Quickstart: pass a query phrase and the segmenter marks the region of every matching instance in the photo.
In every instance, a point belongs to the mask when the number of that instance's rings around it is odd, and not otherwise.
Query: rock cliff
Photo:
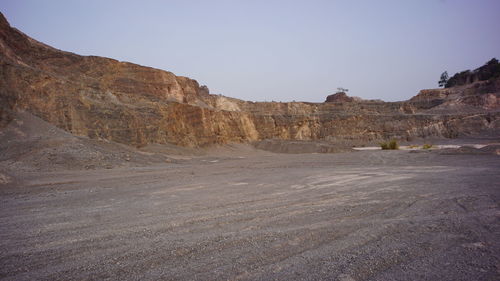
[[[374,141],[390,138],[405,139],[430,136],[451,137],[500,128],[499,100],[500,84],[498,79],[465,86],[440,90],[425,90],[409,101],[399,102],[361,101],[348,98],[349,102],[333,100],[327,103],[303,103],[249,102],[222,96],[209,94],[208,88],[189,78],[177,76],[170,72],[96,56],[82,56],[58,50],[32,39],[10,25],[0,13],[0,125],[9,122],[9,111],[27,111],[63,129],[76,135],[140,146],[153,143],[169,143],[193,147],[234,142],[248,142],[269,139],[302,140],[320,140],[345,143]]]
[[[352,97],[346,96],[348,95],[344,92],[337,92],[337,93],[327,96],[325,102],[352,102],[356,100]]]
[[[500,63],[495,57],[482,66],[472,71],[468,70],[457,73],[448,79],[445,84],[445,88],[460,86],[480,81],[484,81],[492,79],[499,78],[500,76]]]

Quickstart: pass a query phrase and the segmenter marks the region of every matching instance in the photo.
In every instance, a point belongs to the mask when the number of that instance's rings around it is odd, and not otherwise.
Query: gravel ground
[[[119,167],[110,169],[42,171],[7,170],[0,181],[0,280],[357,280],[500,280],[500,157],[492,154],[442,154],[431,151],[367,151],[333,154],[302,154],[242,153],[234,152],[224,155],[187,157],[174,163],[153,164],[141,167]]]

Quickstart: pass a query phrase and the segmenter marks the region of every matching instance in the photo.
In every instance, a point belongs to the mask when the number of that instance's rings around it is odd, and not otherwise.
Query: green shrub
[[[399,149],[399,145],[395,139],[394,139],[390,141],[389,144],[389,149],[395,150]]]
[[[399,149],[399,145],[395,139],[392,140],[388,142],[384,142],[380,143],[381,148],[384,150],[395,150]]]
[[[429,149],[433,147],[433,145],[431,144],[424,144],[422,148],[425,149]]]

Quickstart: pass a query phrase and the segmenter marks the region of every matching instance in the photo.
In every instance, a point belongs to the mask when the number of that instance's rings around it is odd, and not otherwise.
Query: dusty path
[[[320,280],[500,280],[500,157],[492,155],[441,155],[429,152],[411,153],[407,151],[364,151],[340,154],[261,155],[257,157],[225,157],[197,158],[176,163],[139,168],[19,174],[20,180],[0,187],[0,280]]]

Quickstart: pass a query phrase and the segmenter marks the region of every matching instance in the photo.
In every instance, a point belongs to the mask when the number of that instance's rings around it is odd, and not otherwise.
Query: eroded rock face
[[[455,87],[469,84],[474,83],[480,81],[485,81],[498,78],[500,77],[500,63],[495,57],[482,66],[472,71],[468,70],[457,73],[451,77],[449,79],[445,84],[445,88]]]
[[[449,137],[477,132],[481,130],[499,128],[498,97],[500,86],[498,80],[462,89],[431,90],[423,91],[410,101],[389,103],[358,100],[354,102],[348,96],[336,98],[332,103],[304,103],[248,102],[232,98],[209,94],[207,86],[201,86],[193,79],[177,76],[169,72],[106,58],[91,56],[82,56],[58,50],[32,39],[10,26],[0,13],[0,125],[9,121],[8,111],[25,110],[73,134],[139,146],[154,143],[170,143],[186,146],[201,146],[234,142],[246,142],[267,139],[304,140],[321,140],[343,143],[352,143],[372,141],[389,138],[405,138],[435,136]],[[468,111],[454,110],[453,103],[468,106]]]
[[[348,95],[344,92],[337,92],[337,93],[327,96],[325,102],[351,102],[355,101],[355,99],[351,97],[347,96]]]
[[[423,90],[417,95],[409,100],[412,104],[418,105],[431,111],[426,112],[444,112],[455,113],[459,110],[461,113],[470,112],[491,112],[500,110],[500,79],[491,79],[493,80],[482,81],[457,87],[441,89],[435,89]]]

